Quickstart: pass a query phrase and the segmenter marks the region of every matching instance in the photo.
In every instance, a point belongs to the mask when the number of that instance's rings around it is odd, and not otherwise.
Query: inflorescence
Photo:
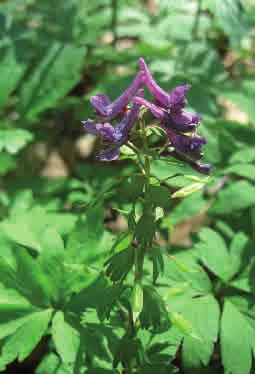
[[[139,59],[140,70],[128,89],[121,94],[115,101],[111,102],[108,96],[100,93],[94,96],[90,99],[91,103],[95,110],[97,116],[97,120],[92,120],[82,121],[86,131],[99,137],[108,148],[97,156],[102,161],[112,161],[118,159],[120,155],[120,147],[128,141],[132,130],[138,119],[141,108],[147,108],[157,119],[161,128],[164,130],[169,142],[170,149],[168,153],[175,158],[190,164],[193,168],[202,173],[209,174],[212,167],[210,164],[204,164],[198,161],[203,157],[202,147],[206,142],[205,138],[197,133],[201,118],[199,114],[189,112],[185,109],[186,101],[185,94],[192,86],[188,84],[177,87],[169,92],[164,91],[155,81],[148,67],[143,58]],[[153,103],[147,100],[143,96],[145,91],[140,87],[145,85],[154,97]],[[119,123],[114,126],[110,122],[120,119]],[[133,104],[130,110],[130,104]]]

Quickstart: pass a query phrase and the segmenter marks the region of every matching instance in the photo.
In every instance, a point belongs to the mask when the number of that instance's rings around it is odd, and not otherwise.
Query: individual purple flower
[[[200,172],[204,174],[209,174],[211,170],[212,166],[209,164],[203,164],[197,161],[204,157],[201,149],[204,144],[206,144],[206,139],[202,136],[195,134],[189,136],[185,134],[181,133],[177,133],[165,127],[165,130],[167,134],[172,146],[174,147],[174,151],[169,153],[175,158],[188,163],[195,169]]]
[[[187,91],[191,88],[191,84],[187,84],[177,87],[168,93],[164,90],[156,83],[151,74],[148,67],[143,58],[139,58],[139,64],[141,68],[142,72],[144,72],[144,82],[147,87],[152,94],[158,101],[165,108],[169,109],[175,106],[184,107],[185,103],[185,95]]]
[[[201,151],[202,146],[207,143],[203,136],[196,135],[192,135],[190,136],[172,131],[169,128],[165,127],[165,129],[172,146],[174,147],[176,151],[190,157],[195,160],[198,160],[202,158],[203,154]]]
[[[163,90],[154,80],[143,58],[139,58],[139,63],[141,68],[144,73],[144,82],[157,101],[159,107],[163,108],[169,113],[169,117],[168,121],[180,131],[186,131],[180,128],[193,124],[194,130],[199,123],[201,119],[201,115],[191,113],[185,110],[184,109],[186,102],[185,95],[187,91],[191,88],[191,84],[186,84],[175,88],[169,93]]]
[[[212,165],[210,164],[203,164],[197,161],[192,159],[185,154],[177,152],[178,151],[171,151],[170,154],[173,157],[178,160],[183,161],[191,165],[194,169],[203,174],[207,174],[206,175],[210,174],[212,167]]]
[[[184,161],[191,165],[194,169],[201,173],[205,174],[209,174],[213,165],[207,164],[203,164],[197,161],[203,157],[202,149],[201,151],[203,145],[206,144],[206,139],[202,136],[195,134],[188,135],[181,133],[177,133],[173,131],[169,130],[169,128],[165,127],[165,130],[167,134],[171,144],[174,148],[174,151],[170,151],[170,155],[179,160]]]
[[[109,98],[107,95],[100,93],[92,97],[91,97],[90,101],[93,106],[98,114],[102,117],[104,121],[110,121],[114,119],[121,113],[125,110],[125,108],[137,91],[144,81],[144,73],[140,71],[136,76],[131,85],[115,100],[111,103]]]
[[[184,161],[191,165],[194,169],[201,173],[205,174],[209,174],[213,166],[209,164],[203,164],[197,161],[203,158],[202,147],[206,142],[205,138],[202,136],[194,134],[189,136],[185,134],[180,133],[176,133],[173,131],[169,131],[169,129],[165,128],[167,134],[171,144],[174,148],[174,151],[170,152],[170,155],[179,160]]]
[[[213,166],[210,164],[204,164],[197,162],[192,164],[193,168],[197,170],[199,172],[207,175],[210,174],[211,171]]]
[[[120,123],[115,127],[108,123],[98,123],[92,120],[82,121],[85,130],[90,133],[96,135],[100,137],[104,143],[111,147],[109,149],[100,153],[98,156],[99,159],[103,161],[112,161],[118,159],[120,154],[119,147],[125,143],[128,139],[130,133],[138,118],[139,110],[141,104],[135,103],[133,107]],[[143,95],[143,89],[138,90],[138,95]]]
[[[174,129],[178,131],[187,132],[194,132],[197,128],[199,124],[200,120],[200,116],[198,114],[194,114],[182,110],[178,112],[176,111],[170,112],[170,113],[163,108],[155,104],[151,103],[145,99],[140,97],[134,97],[133,102],[143,105],[149,109],[153,114],[157,118],[166,126]]]
[[[192,113],[187,111],[182,108],[178,108],[177,106],[174,106],[171,111],[170,116],[173,122],[180,126],[182,125],[184,126],[192,124],[197,125],[198,125],[201,119],[201,117],[200,115],[196,113]],[[197,127],[196,125],[195,129]]]
[[[115,148],[113,149],[112,149],[105,151],[99,153],[98,156],[97,156],[100,161],[108,162],[117,160],[118,158],[119,160],[120,152],[119,148]]]

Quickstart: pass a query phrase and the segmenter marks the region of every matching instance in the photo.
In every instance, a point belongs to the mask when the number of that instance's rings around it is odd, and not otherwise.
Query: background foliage
[[[246,374],[254,372],[255,336],[255,261],[253,244],[255,228],[255,82],[255,4],[253,0],[170,0],[149,1],[105,0],[7,0],[0,3],[0,300],[0,371],[7,373],[65,374],[80,373],[96,374],[119,373],[210,373]],[[88,98],[95,92],[108,92],[111,98],[116,97],[127,84],[136,70],[138,56],[144,56],[164,88],[189,81],[192,85],[188,98],[190,107],[204,115],[201,130],[207,139],[205,159],[214,165],[214,173],[208,185],[183,199],[170,199],[171,193],[189,183],[183,176],[167,180],[151,194],[156,207],[164,209],[166,216],[157,220],[157,240],[146,261],[142,305],[139,299],[140,289],[132,290],[131,282],[134,254],[127,231],[127,215],[132,209],[132,199],[139,194],[139,180],[127,180],[136,169],[135,163],[128,159],[105,166],[96,161],[94,155],[99,146],[93,137],[84,134],[80,121],[91,115]],[[163,161],[152,164],[153,175],[161,180],[178,173],[195,175],[189,168]],[[124,331],[133,311],[139,320],[140,327],[137,338],[133,339]],[[141,222],[137,235],[145,239],[151,231],[145,222]]]

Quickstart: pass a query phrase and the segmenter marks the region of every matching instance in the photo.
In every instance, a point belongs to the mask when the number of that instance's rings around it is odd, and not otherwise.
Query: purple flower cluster
[[[91,103],[99,117],[99,123],[91,120],[83,121],[82,122],[86,131],[94,135],[98,135],[105,144],[109,146],[107,150],[99,154],[98,157],[101,161],[112,161],[118,159],[120,154],[120,146],[127,142],[130,133],[138,118],[140,108],[141,104],[135,103],[130,111],[127,106],[133,97],[137,94],[137,98],[143,95],[144,90],[138,88],[144,83],[143,76],[144,76],[143,72],[139,72],[130,86],[124,93],[111,103],[109,97],[103,94],[98,94],[90,99]],[[122,115],[125,115],[118,125],[114,127],[109,121],[114,120]]]
[[[145,106],[158,119],[161,126],[167,134],[170,144],[173,149],[170,153],[174,158],[187,162],[194,168],[200,172],[208,175],[211,169],[211,165],[207,164],[203,164],[199,162],[203,155],[201,149],[206,142],[205,138],[197,134],[197,129],[201,119],[200,115],[191,113],[185,110],[185,106],[186,102],[185,95],[191,86],[187,84],[177,87],[169,92],[164,91],[154,80],[144,60],[140,57],[139,62],[141,70],[136,76],[130,87],[119,97],[111,103],[109,97],[103,94],[98,94],[91,98],[91,102],[99,118],[99,124],[95,121],[89,120],[82,122],[86,131],[99,136],[105,144],[109,146],[107,150],[99,154],[99,158],[103,161],[110,161],[118,159],[120,152],[119,150],[120,146],[127,142],[130,133],[138,118],[140,106]],[[139,88],[144,84],[155,98],[155,103],[152,103],[143,98],[143,90]],[[114,120],[122,114],[123,118],[119,124],[114,127],[109,121]],[[131,110],[127,110],[127,106],[131,102],[134,104]]]

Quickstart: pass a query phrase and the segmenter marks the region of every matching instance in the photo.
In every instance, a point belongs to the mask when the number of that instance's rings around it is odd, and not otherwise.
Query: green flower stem
[[[140,157],[140,151],[132,142],[128,141],[127,144],[127,146],[137,154],[137,157],[139,155]]]
[[[134,151],[137,156],[138,162],[139,165],[143,174],[145,174],[144,165],[142,160],[140,151],[134,144],[129,141],[128,140],[127,145],[130,149]]]
[[[145,124],[143,120],[141,120],[140,123],[141,135],[143,143],[144,149],[144,162],[143,166],[145,178],[144,202],[143,207],[144,205],[144,214],[151,216],[155,215],[154,214],[150,196],[150,183],[151,175],[150,160],[150,156],[146,153],[148,153],[148,146],[145,128]],[[148,246],[144,244],[144,246],[140,250],[138,254],[138,249],[136,250],[135,259],[135,277],[134,282],[141,282],[143,274],[143,266],[146,253],[148,249]]]

